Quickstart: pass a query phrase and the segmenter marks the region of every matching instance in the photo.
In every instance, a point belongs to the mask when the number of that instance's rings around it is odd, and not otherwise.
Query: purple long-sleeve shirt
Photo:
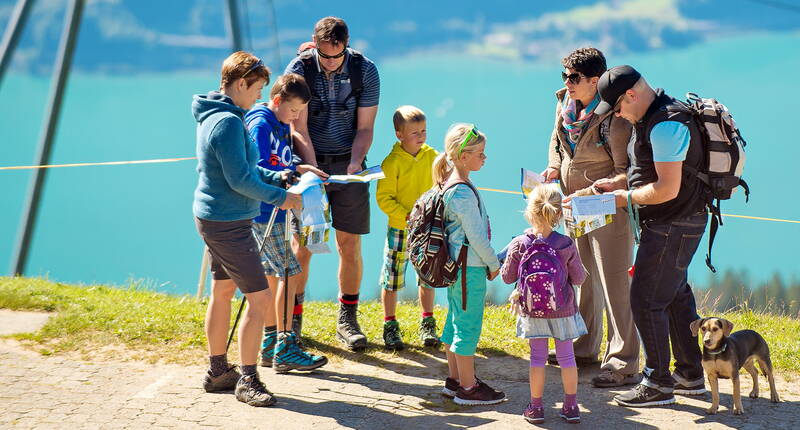
[[[545,240],[557,253],[567,271],[569,284],[580,285],[585,281],[587,274],[579,256],[575,245],[572,239],[557,232],[553,231]],[[531,244],[535,240],[536,236],[530,228],[525,233],[514,238],[509,245],[507,257],[501,268],[501,275],[504,282],[508,284],[515,283],[518,279],[518,271],[521,258],[525,251]],[[544,311],[544,318],[558,318],[572,316],[577,312],[577,305],[573,288],[567,288],[565,292],[567,306],[556,311]]]

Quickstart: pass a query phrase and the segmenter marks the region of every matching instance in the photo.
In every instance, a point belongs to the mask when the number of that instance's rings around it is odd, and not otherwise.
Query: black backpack
[[[351,92],[345,100],[345,104],[352,96],[356,101],[356,108],[354,116],[354,127],[357,127],[358,121],[358,108],[360,104],[360,99],[363,92],[363,64],[364,58],[363,54],[358,51],[349,48],[349,57],[347,61],[347,70],[350,80]],[[297,53],[302,62],[304,77],[311,91],[312,99],[321,99],[316,91],[316,78],[319,73],[317,64],[314,58],[314,48],[308,48]],[[318,110],[314,112],[309,112],[310,115],[315,116],[322,112]]]

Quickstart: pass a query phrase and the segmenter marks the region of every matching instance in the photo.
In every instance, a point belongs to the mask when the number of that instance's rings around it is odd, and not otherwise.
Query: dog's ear
[[[722,324],[724,334],[726,337],[730,335],[734,326],[734,324],[728,320],[723,318],[719,318]]]
[[[691,322],[689,327],[691,332],[694,337],[698,336],[698,332],[700,327],[702,324],[706,319],[707,318],[700,318],[696,320],[695,319],[692,323]]]

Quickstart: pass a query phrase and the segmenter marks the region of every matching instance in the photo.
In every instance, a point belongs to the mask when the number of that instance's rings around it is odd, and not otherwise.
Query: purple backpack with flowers
[[[530,243],[524,252],[519,265],[517,287],[519,294],[519,302],[522,312],[529,317],[542,317],[547,313],[558,311],[567,305],[565,290],[568,285],[568,273],[556,251],[540,234]]]

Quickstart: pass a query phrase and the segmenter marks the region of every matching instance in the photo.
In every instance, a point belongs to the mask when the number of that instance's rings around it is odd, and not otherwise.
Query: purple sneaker
[[[523,416],[528,423],[539,424],[544,422],[544,410],[542,406],[534,407],[530,402],[526,409],[523,413]]]
[[[569,423],[575,424],[580,423],[580,413],[578,405],[574,405],[569,407],[563,406],[561,411],[559,415],[563,419]]]

